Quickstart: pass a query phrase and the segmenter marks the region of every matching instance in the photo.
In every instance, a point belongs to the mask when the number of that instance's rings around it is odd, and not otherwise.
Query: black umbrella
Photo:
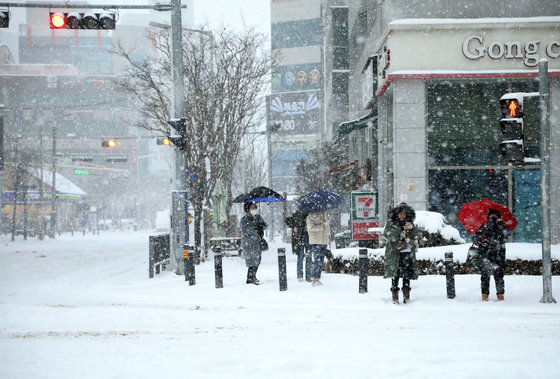
[[[234,203],[253,202],[272,202],[285,201],[285,198],[277,192],[267,187],[261,186],[255,188],[248,193],[237,196],[233,201]]]
[[[344,203],[344,198],[337,193],[329,190],[317,190],[306,194],[302,198],[298,207],[303,211],[309,213],[325,211],[337,208]]]

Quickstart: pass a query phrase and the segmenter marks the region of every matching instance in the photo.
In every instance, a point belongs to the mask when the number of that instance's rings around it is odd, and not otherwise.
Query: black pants
[[[253,283],[257,278],[256,279],[256,275],[258,268],[258,266],[253,266],[248,268],[247,277],[247,283]]]
[[[407,253],[400,253],[398,266],[397,273],[396,277],[392,278],[392,282],[391,291],[398,291],[399,289],[398,283],[400,278],[402,278],[402,290],[410,290],[410,279],[413,275],[412,260],[412,251]]]
[[[496,294],[504,294],[505,290],[504,277],[504,271],[501,269],[497,269],[494,271],[489,271],[483,270],[481,273],[481,293],[489,295],[490,281],[490,276],[493,274],[496,288]]]

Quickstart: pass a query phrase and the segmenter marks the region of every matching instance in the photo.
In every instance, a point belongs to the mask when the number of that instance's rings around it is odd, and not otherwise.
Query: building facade
[[[124,60],[112,52],[115,42],[134,52],[134,58],[143,59],[154,52],[149,30],[150,22],[169,23],[169,12],[156,12],[152,10],[120,11],[115,30],[57,30],[49,28],[49,13],[59,8],[11,8],[10,27],[0,30],[0,116],[3,120],[4,146],[8,165],[16,148],[34,156],[29,167],[56,167],[56,172],[71,180],[85,192],[79,200],[85,203],[83,209],[92,207],[100,211],[100,217],[116,220],[123,218],[133,219],[142,227],[148,227],[157,208],[168,206],[169,201],[163,205],[162,199],[151,199],[155,191],[171,187],[169,182],[171,157],[170,148],[156,145],[156,136],[145,130],[131,127],[130,122],[140,118],[136,105],[130,102],[127,96],[117,90],[117,83],[122,76]],[[184,27],[192,26],[192,1],[188,0],[189,12],[184,11]],[[115,148],[103,147],[102,142],[112,138],[118,142]],[[9,191],[10,177],[4,176],[2,192]],[[148,184],[139,185],[149,177]],[[5,206],[4,213],[10,212]]]
[[[524,154],[527,159],[519,166],[504,161],[500,152],[501,132],[499,126],[501,115],[499,100],[504,94],[514,92],[531,93],[538,92],[538,62],[545,57],[548,61],[550,90],[551,160],[551,204],[553,220],[560,214],[560,198],[554,189],[560,188],[560,119],[556,111],[560,105],[560,4],[552,1],[527,1],[515,8],[503,8],[497,0],[468,6],[466,0],[443,4],[438,1],[427,1],[420,4],[403,1],[361,1],[350,7],[350,39],[349,122],[342,124],[350,136],[349,149],[361,165],[370,158],[374,180],[366,185],[379,192],[382,223],[388,209],[404,199],[417,210],[431,210],[444,214],[450,223],[464,230],[455,219],[463,203],[486,198],[508,205],[514,212],[520,224],[515,233],[515,241],[538,241],[540,237],[540,133],[538,104],[529,97],[525,102],[524,133]],[[560,242],[560,224],[553,221],[552,232],[555,243]]]

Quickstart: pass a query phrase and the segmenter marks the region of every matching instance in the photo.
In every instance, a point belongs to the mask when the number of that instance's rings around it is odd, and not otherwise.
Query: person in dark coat
[[[419,229],[414,225],[415,215],[414,209],[405,203],[401,203],[389,211],[388,220],[384,228],[383,235],[387,242],[385,250],[384,273],[384,278],[392,278],[391,289],[393,303],[399,304],[399,279],[402,278],[402,284],[403,300],[406,304],[410,299],[410,279],[414,280],[418,278],[418,270],[416,257],[416,253],[418,246],[418,241],[421,236]]]
[[[309,237],[306,228],[306,218],[308,214],[299,209],[290,216],[285,219],[286,225],[292,229],[292,252],[297,255],[297,277],[299,281],[304,282],[304,260],[305,262],[305,280],[311,282],[311,272],[312,260],[309,242]]]
[[[256,276],[257,271],[261,261],[261,256],[262,252],[261,247],[261,240],[264,236],[264,230],[268,226],[259,214],[252,215],[252,212],[257,209],[256,203],[244,203],[245,214],[240,221],[240,230],[242,234],[242,243],[243,255],[245,259],[246,267],[248,267],[247,278],[247,284],[259,285],[260,283]]]
[[[495,283],[498,301],[503,301],[505,291],[504,276],[506,257],[505,239],[510,235],[510,231],[503,223],[500,212],[493,209],[489,209],[486,224],[481,226],[476,232],[473,238],[473,242],[478,248],[478,262],[481,272],[481,292],[483,301],[488,301],[490,282],[490,276],[493,274]]]

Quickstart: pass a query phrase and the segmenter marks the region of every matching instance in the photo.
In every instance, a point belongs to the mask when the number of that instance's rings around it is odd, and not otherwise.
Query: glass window
[[[430,170],[428,179],[430,211],[442,213],[450,224],[458,229],[461,233],[463,237],[468,237],[465,229],[456,218],[463,204],[469,202],[486,199],[502,204],[508,204],[508,183],[507,170],[487,169],[444,169],[440,170]]]
[[[499,100],[506,92],[533,92],[538,91],[538,82],[525,82],[509,83],[512,90],[508,91],[508,82],[433,82],[428,84],[428,162],[430,166],[498,165],[506,163],[501,157],[500,144],[502,137],[499,125],[501,114],[499,106]],[[526,138],[528,131],[533,140],[528,140],[526,148],[530,149],[538,145],[534,139],[533,121],[526,121]]]

